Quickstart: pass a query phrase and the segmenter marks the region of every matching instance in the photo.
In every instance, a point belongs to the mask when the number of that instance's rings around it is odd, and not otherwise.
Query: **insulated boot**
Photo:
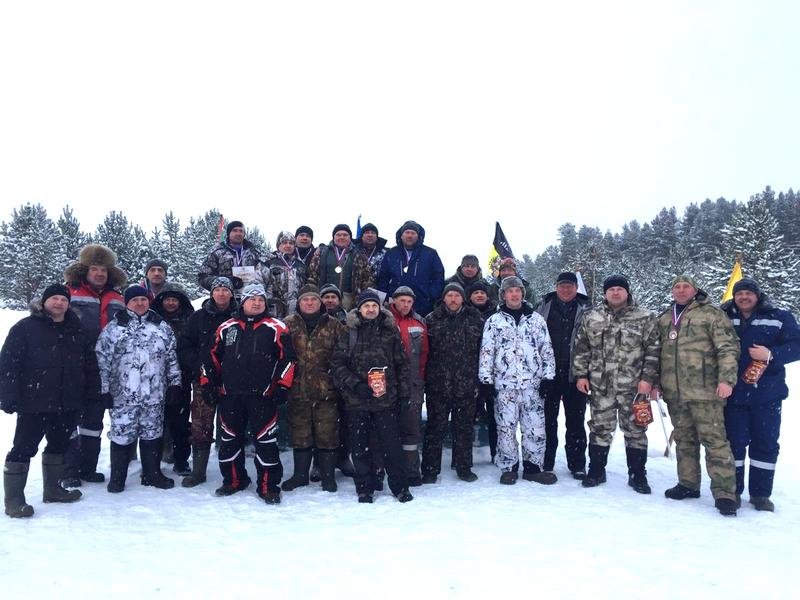
[[[581,481],[586,478],[586,471],[581,469],[579,470],[571,471],[571,474],[574,479]]]
[[[651,488],[647,480],[645,466],[647,458],[647,451],[644,449],[626,447],[626,452],[629,478],[628,485],[634,489],[637,493],[644,494],[651,494]]]
[[[294,475],[282,483],[281,489],[285,491],[291,491],[297,488],[309,485],[309,471],[313,453],[312,448],[293,449],[294,465]],[[317,460],[320,460],[320,451],[318,451]]]
[[[336,492],[338,488],[335,478],[335,467],[337,460],[337,450],[318,450],[317,453],[319,464],[322,483],[322,489],[327,492]]]
[[[210,444],[194,445],[192,451],[192,470],[190,474],[183,478],[181,485],[188,488],[196,486],[207,481],[207,466],[209,461],[210,451]]]
[[[267,504],[275,505],[280,504],[281,498],[280,491],[267,491],[262,493],[259,489],[258,494],[265,502]]]
[[[735,500],[727,498],[720,498],[715,500],[715,506],[720,513],[724,516],[736,516],[737,512],[736,504]]]
[[[311,465],[311,469],[309,475],[309,482],[321,482],[321,476],[319,466],[317,452],[316,447],[313,451],[313,460]]]
[[[406,476],[409,486],[416,487],[422,485],[422,478],[420,470],[420,459],[418,450],[414,449],[415,450],[403,450],[404,461],[404,465],[406,472]]]
[[[337,467],[344,476],[349,477],[353,477],[355,474],[355,469],[349,454],[344,446],[341,446],[337,451]]]
[[[467,482],[472,482],[477,481],[478,477],[471,469],[467,468],[468,469],[457,469],[457,477],[461,480]]]
[[[399,502],[404,503],[414,500],[413,496],[406,487],[399,492],[395,496]]]
[[[774,512],[775,509],[774,504],[769,497],[756,497],[750,496],[749,502],[753,505],[755,509],[759,511],[763,511]]]
[[[107,491],[111,493],[119,493],[124,490],[128,472],[130,446],[135,444],[121,445],[112,441],[110,449],[110,461],[111,471],[107,487]]]
[[[244,490],[249,487],[251,481],[248,477],[248,479],[240,481],[238,485],[228,484],[222,483],[224,484],[215,490],[215,495],[220,497],[229,496]]]
[[[700,491],[689,488],[679,483],[677,485],[665,491],[665,497],[675,500],[682,500],[692,498],[700,498]]]
[[[43,453],[42,458],[43,488],[43,501],[47,503],[51,502],[68,503],[76,501],[80,499],[83,494],[78,490],[66,490],[60,484],[65,468],[63,455],[59,454],[51,454]]]
[[[142,484],[146,486],[152,486],[161,489],[171,489],[174,485],[174,480],[165,476],[162,472],[160,466],[163,443],[161,438],[150,440],[140,439],[139,443],[142,466]]]
[[[80,479],[87,482],[100,483],[105,482],[105,477],[103,473],[97,472],[97,465],[101,448],[101,438],[92,436],[81,435],[80,446],[80,464],[79,475]]]
[[[382,468],[374,472],[371,476],[371,484],[374,492],[384,491],[384,484],[385,470]]]
[[[518,478],[518,472],[511,470],[513,471],[506,471],[502,472],[500,479],[500,483],[507,485],[512,485],[516,483]]]
[[[605,469],[609,450],[609,446],[602,446],[595,444],[590,444],[588,448],[589,458],[590,463],[588,472],[582,482],[582,486],[587,488],[594,487],[606,482],[606,473]]]
[[[551,485],[557,483],[557,478],[555,474],[549,471],[543,471],[539,466],[527,461],[523,461],[523,474],[522,476],[524,480],[539,483],[545,485]]]
[[[359,494],[358,495],[358,502],[361,503],[373,503],[373,497],[372,493],[361,493]]]
[[[421,482],[423,484],[436,484],[437,482],[437,474],[433,473],[426,473],[422,475]]]
[[[25,518],[30,517],[34,514],[34,510],[32,506],[27,504],[24,494],[24,490],[27,479],[29,467],[29,463],[21,462],[10,462],[6,461],[4,467],[4,492],[5,514],[13,518]]]
[[[163,430],[161,462],[172,464],[175,462],[173,445],[171,433],[167,427],[165,426]]]

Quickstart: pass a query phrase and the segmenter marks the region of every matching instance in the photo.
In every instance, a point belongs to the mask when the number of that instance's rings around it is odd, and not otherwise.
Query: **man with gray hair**
[[[553,473],[543,471],[545,436],[544,402],[538,393],[542,380],[551,380],[555,375],[555,361],[546,322],[525,299],[525,287],[521,279],[514,275],[503,278],[500,288],[501,306],[485,323],[480,353],[478,377],[483,386],[493,385],[497,392],[495,407],[498,435],[496,463],[502,472],[500,483],[510,485],[516,483],[518,476],[519,452],[516,436],[518,424],[522,431],[523,479],[547,485],[555,483],[557,479]]]

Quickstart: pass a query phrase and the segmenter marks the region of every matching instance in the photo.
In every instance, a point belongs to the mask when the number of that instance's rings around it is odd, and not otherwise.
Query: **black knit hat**
[[[42,295],[41,301],[43,305],[50,297],[59,295],[66,297],[68,301],[72,298],[68,288],[65,285],[56,283],[58,284],[52,284],[45,289]]]
[[[449,292],[454,291],[460,294],[464,300],[465,298],[466,300],[464,288],[459,284],[455,282],[451,282],[444,286],[442,294],[442,299]]]
[[[735,283],[733,289],[734,296],[738,291],[750,291],[757,295],[756,296],[760,298],[762,294],[762,291],[758,283],[754,280],[750,278],[743,278]]]
[[[463,266],[472,265],[477,267],[481,266],[479,260],[476,255],[468,254],[462,257],[460,266],[463,267]]]
[[[379,233],[377,228],[374,224],[370,222],[361,227],[361,232],[363,236],[363,233],[369,231],[373,231],[376,235]]]
[[[333,229],[332,233],[332,237],[334,237],[338,231],[346,231],[351,238],[352,238],[352,232],[350,227],[346,224],[337,224]]]
[[[226,228],[226,235],[229,236],[233,228],[237,227],[241,227],[244,228],[244,224],[240,221],[235,221],[237,220],[229,222]]]
[[[358,294],[356,305],[358,309],[365,303],[371,301],[376,303],[380,306],[381,303],[380,298],[376,292],[369,288]]]
[[[337,295],[340,301],[342,300],[342,293],[340,289],[334,284],[328,283],[319,290],[320,296],[323,296],[329,293],[333,293]]]
[[[603,282],[603,293],[605,293],[609,288],[614,287],[621,287],[627,291],[630,295],[630,285],[628,280],[625,276],[618,274],[614,274],[607,276]]]
[[[146,263],[144,271],[146,277],[149,270],[153,267],[161,267],[164,271],[166,276],[168,269],[167,264],[163,261],[159,259],[152,259]]]
[[[137,285],[130,285],[125,291],[124,296],[124,300],[126,305],[134,298],[142,296],[147,297],[149,300],[148,291],[144,287]]]
[[[295,233],[295,237],[296,237],[302,233],[308,234],[312,239],[313,241],[314,234],[313,230],[309,227],[304,225],[300,225],[296,230]]]
[[[573,272],[563,272],[558,275],[556,281],[556,285],[563,283],[572,283],[576,285],[578,282],[576,274]]]
[[[475,291],[482,291],[488,295],[489,293],[489,287],[487,283],[483,280],[479,280],[469,285],[466,291],[467,296],[471,296]]]

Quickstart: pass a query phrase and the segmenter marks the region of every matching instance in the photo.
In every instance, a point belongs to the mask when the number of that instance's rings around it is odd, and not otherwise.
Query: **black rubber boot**
[[[322,490],[333,493],[337,491],[338,487],[335,478],[335,471],[337,460],[337,450],[317,450],[317,456],[319,463],[322,485]]]
[[[316,483],[321,481],[321,476],[319,468],[318,458],[317,454],[317,450],[315,447],[313,450],[313,461],[311,464],[311,468],[309,476],[309,480]]]
[[[210,444],[203,445],[195,445],[192,449],[192,473],[183,478],[181,483],[182,487],[191,488],[207,481],[207,469],[210,453]]]
[[[757,497],[751,496],[749,500],[750,504],[752,504],[757,511],[761,511],[774,512],[775,508],[774,504],[769,497]]]
[[[120,493],[124,490],[128,472],[130,449],[134,444],[124,445],[118,444],[112,441],[110,448],[110,465],[111,471],[107,487],[107,491],[111,493]]]
[[[169,464],[175,463],[172,435],[168,427],[164,426],[162,440],[162,445],[161,462]]]
[[[34,510],[32,506],[26,503],[24,492],[28,474],[29,467],[29,463],[19,462],[9,462],[7,461],[4,466],[4,492],[5,514],[13,518],[25,518],[30,517],[34,514]]]
[[[44,453],[42,457],[43,489],[43,501],[47,503],[51,502],[68,503],[76,501],[82,497],[82,493],[78,490],[66,490],[61,486],[60,481],[62,479],[65,467],[64,462],[64,456],[60,454],[50,454]]]
[[[407,479],[409,486],[416,487],[422,485],[422,478],[420,470],[420,459],[418,450],[404,450],[403,453],[404,459],[404,463]]]
[[[100,483],[105,482],[105,477],[103,473],[97,472],[97,465],[101,448],[101,438],[92,436],[82,435],[80,443],[80,450],[81,454],[79,475],[80,479],[87,482]]]
[[[309,472],[313,453],[312,448],[293,449],[294,465],[294,472],[292,476],[281,484],[282,491],[291,491],[295,489],[309,485]],[[318,451],[317,460],[319,461],[321,451]]]
[[[349,477],[353,477],[355,474],[355,469],[347,449],[342,445],[337,451],[337,467],[344,476]]]
[[[152,486],[161,489],[171,489],[174,485],[174,480],[165,476],[162,472],[160,467],[163,444],[161,437],[153,440],[146,440],[140,439],[139,443],[142,468],[142,484],[146,486]]]
[[[590,460],[589,469],[586,476],[582,481],[582,486],[587,488],[594,487],[606,482],[606,473],[605,469],[607,462],[608,453],[610,448],[607,446],[602,446],[594,444],[590,444],[588,448],[589,460]]]
[[[646,475],[646,471],[645,467],[647,458],[647,449],[632,448],[626,447],[626,453],[629,477],[628,481],[628,485],[634,489],[637,493],[644,494],[650,494],[651,490]]]

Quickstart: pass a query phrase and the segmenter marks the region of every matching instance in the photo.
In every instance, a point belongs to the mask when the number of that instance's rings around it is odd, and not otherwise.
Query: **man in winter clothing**
[[[345,326],[323,310],[317,287],[307,284],[300,289],[296,312],[287,318],[286,322],[297,357],[298,375],[293,384],[289,396],[288,409],[294,460],[294,475],[281,485],[284,492],[308,485],[313,450],[316,448],[323,490],[333,492],[337,490],[334,474],[340,442],[339,425],[338,396],[330,376],[330,359],[335,343],[345,330]]]
[[[472,284],[484,281],[478,258],[475,255],[469,254],[463,257],[460,265],[457,269],[454,275],[445,280],[445,284],[450,283],[457,283],[466,291]]]
[[[80,319],[83,330],[94,343],[102,330],[125,305],[118,289],[126,283],[127,276],[116,264],[117,257],[109,248],[97,244],[90,244],[81,249],[78,261],[67,267],[64,274],[71,296],[70,305]],[[104,407],[98,398],[86,400],[79,418],[77,428],[70,440],[65,459],[67,466],[62,484],[66,487],[79,487],[82,481],[102,482],[106,479],[103,474],[97,472],[97,464],[100,452],[103,425]]]
[[[242,290],[240,313],[218,327],[210,357],[210,363],[205,369],[214,392],[219,396],[219,413],[222,432],[218,456],[224,484],[214,492],[219,496],[228,496],[247,488],[250,482],[245,466],[244,443],[248,422],[254,435],[256,455],[254,459],[257,476],[257,493],[267,504],[278,504],[280,500],[280,483],[283,473],[277,442],[277,405],[286,401],[294,376],[296,359],[290,335],[284,323],[268,315],[265,289],[259,284],[251,284]]]
[[[276,242],[277,250],[270,255],[267,261],[273,283],[275,295],[275,316],[282,319],[286,316],[294,313],[296,309],[299,290],[305,282],[307,270],[305,263],[295,253],[295,237],[290,231],[281,231],[278,236]]]
[[[414,292],[406,286],[400,286],[395,290],[389,309],[397,324],[405,352],[409,360],[409,379],[410,398],[409,402],[400,406],[399,428],[408,482],[411,487],[421,485],[422,479],[420,468],[419,446],[422,441],[421,422],[421,410],[424,399],[426,368],[429,351],[427,327],[424,318],[413,310]]]
[[[160,316],[150,309],[146,289],[135,284],[125,290],[126,311],[119,311],[97,339],[96,351],[101,380],[101,397],[106,407],[110,409],[111,473],[107,487],[109,492],[118,493],[124,491],[131,448],[138,438],[142,465],[142,484],[164,489],[172,488],[174,481],[164,476],[160,468],[165,399],[179,393],[181,374],[177,359],[175,335],[170,327]]]
[[[525,290],[525,297],[533,299],[533,295],[529,283],[519,273],[517,262],[513,257],[507,257],[499,261],[498,268],[498,273],[490,286],[489,296],[496,301],[500,301],[500,287],[504,278],[512,276],[518,277],[523,283]]]
[[[355,473],[354,477],[359,503],[373,502],[373,487],[370,480],[372,464],[370,437],[374,431],[378,436],[388,474],[389,487],[400,503],[414,500],[408,489],[397,423],[398,403],[408,403],[410,397],[408,363],[397,326],[389,311],[380,307],[380,298],[373,290],[367,290],[358,296],[356,309],[347,314],[347,330],[339,337],[331,359],[331,367],[334,383],[346,401],[349,434]]]
[[[387,251],[386,247],[387,241],[385,238],[379,237],[377,228],[373,223],[368,223],[361,228],[361,237],[357,238],[354,242],[355,247],[363,254],[369,266],[373,279],[376,280],[384,257]]]
[[[748,489],[751,503],[757,510],[774,512],[774,504],[770,498],[778,454],[782,401],[789,395],[786,383],[785,365],[800,359],[800,329],[793,315],[788,311],[775,308],[754,279],[744,278],[734,284],[734,298],[721,307],[731,320],[740,339],[741,347],[738,369],[738,379],[724,411],[726,428],[736,466],[736,492],[738,501],[744,489],[745,456],[749,453],[750,460]],[[752,361],[767,363],[766,369],[756,383],[748,383],[744,376]]]
[[[458,283],[451,283],[444,286],[442,303],[426,317],[430,349],[426,372],[427,408],[427,423],[424,442],[422,467],[423,483],[434,483],[441,470],[441,460],[443,440],[447,430],[448,419],[452,413],[453,461],[459,479],[468,482],[476,481],[477,477],[472,470],[472,437],[478,384],[477,377],[478,357],[483,327],[483,320],[476,308],[464,305],[464,291]]]
[[[628,484],[640,493],[649,494],[651,490],[646,477],[647,444],[646,429],[633,422],[632,404],[638,394],[648,395],[657,379],[660,350],[659,329],[654,315],[634,305],[627,278],[621,275],[612,275],[603,280],[604,298],[602,307],[588,311],[578,327],[572,364],[577,388],[582,394],[590,394],[591,419],[590,423],[589,470],[582,482],[583,487],[594,487],[606,481],[606,466],[609,449],[618,423],[624,434],[629,477]]]
[[[497,425],[494,414],[495,398],[496,393],[494,387],[489,385],[479,385],[476,410],[476,422],[485,420],[487,427],[488,441],[490,450],[491,462],[494,463],[497,450]],[[478,310],[481,314],[484,323],[497,311],[497,303],[489,297],[489,285],[483,280],[478,280],[469,286],[466,291],[468,304]]]
[[[436,250],[424,245],[425,229],[414,221],[407,221],[396,232],[396,246],[387,252],[383,260],[376,287],[391,296],[398,287],[403,285],[411,288],[415,294],[415,308],[420,315],[427,315],[433,308],[435,301],[441,297],[444,281],[444,268]]]
[[[517,277],[511,276],[504,279],[500,289],[502,303],[497,312],[488,319],[484,327],[479,363],[479,380],[484,385],[493,385],[496,391],[495,416],[498,430],[497,465],[502,471],[500,482],[504,484],[515,484],[517,479],[519,452],[516,436],[517,425],[522,431],[523,478],[543,484],[553,484],[558,480],[553,473],[542,471],[545,447],[544,403],[539,394],[541,380],[555,377],[555,360],[545,321],[524,299],[525,295],[524,283]]]
[[[332,240],[329,244],[320,246],[315,252],[310,265],[307,281],[317,286],[321,289],[331,283],[337,286],[342,295],[341,303],[344,310],[350,310],[354,305],[354,301],[357,295],[373,285],[373,277],[366,259],[362,253],[356,249],[351,240],[352,234],[348,225],[340,224],[333,227]]]
[[[165,285],[168,272],[168,268],[165,262],[159,259],[151,259],[144,267],[145,277],[139,284],[148,290],[148,297],[152,303],[156,296],[161,292]]]
[[[238,309],[238,304],[233,295],[232,283],[225,277],[216,277],[211,284],[211,297],[203,302],[201,308],[190,316],[178,339],[178,356],[182,372],[190,373],[192,381],[191,420],[192,472],[181,481],[182,487],[193,487],[206,481],[210,450],[213,439],[215,417],[218,398],[215,391],[201,386],[201,379],[208,380],[202,366],[210,363],[210,351],[214,341],[217,328],[229,319]]]
[[[180,475],[188,475],[190,471],[188,461],[190,453],[190,423],[189,425],[192,376],[193,369],[181,367],[181,389],[174,388],[166,398],[165,409],[165,432],[170,431],[171,445],[171,452],[174,462],[173,471]],[[151,308],[173,329],[176,340],[180,339],[181,334],[194,310],[189,298],[181,286],[173,283],[166,283],[156,297]]]
[[[676,500],[699,497],[701,478],[699,444],[705,447],[707,473],[711,479],[711,489],[716,507],[722,515],[736,516],[736,478],[734,462],[724,425],[724,407],[736,381],[738,360],[740,351],[737,335],[730,321],[722,311],[710,304],[706,293],[698,288],[693,278],[682,274],[674,280],[671,290],[674,301],[659,317],[662,346],[660,365],[660,383],[674,429],[679,483],[665,492],[666,497]]]
[[[544,470],[553,471],[558,444],[558,417],[561,403],[563,402],[565,415],[565,450],[568,468],[576,479],[581,479],[585,476],[587,439],[585,425],[586,395],[577,389],[571,373],[571,364],[576,334],[583,315],[591,309],[588,297],[578,293],[576,274],[572,272],[565,272],[558,275],[554,291],[545,295],[535,310],[546,320],[556,362],[556,376],[554,380],[545,382],[540,391],[545,403],[546,443]]]
[[[341,306],[342,295],[341,292],[337,286],[333,284],[327,284],[320,289],[321,299],[327,313],[341,323],[345,323],[346,319],[347,313]]]
[[[222,276],[229,278],[233,283],[236,293],[246,285],[252,283],[259,283],[264,287],[269,301],[273,296],[273,284],[270,272],[254,245],[245,238],[245,229],[241,221],[231,221],[226,227],[226,239],[215,246],[200,267],[198,274],[198,284],[209,291],[215,277]]]
[[[43,502],[72,502],[82,497],[79,490],[65,490],[58,484],[64,469],[64,456],[79,413],[87,399],[96,401],[99,395],[99,380],[93,340],[82,328],[79,318],[70,307],[70,292],[66,286],[55,284],[46,288],[40,301],[31,306],[31,315],[22,319],[10,329],[0,352],[0,409],[9,414],[18,413],[12,449],[7,455],[4,468],[5,514],[13,518],[33,516],[33,507],[27,504],[24,493],[31,458],[35,455],[42,437],[46,437],[47,445],[42,456]]]
[[[303,261],[307,268],[309,267],[314,254],[313,238],[314,234],[313,230],[307,226],[303,225],[298,227],[295,233],[295,253],[298,258]]]
[[[483,280],[478,280],[465,289],[468,304],[477,309],[481,314],[485,322],[497,309],[497,303],[489,297],[489,285]]]

